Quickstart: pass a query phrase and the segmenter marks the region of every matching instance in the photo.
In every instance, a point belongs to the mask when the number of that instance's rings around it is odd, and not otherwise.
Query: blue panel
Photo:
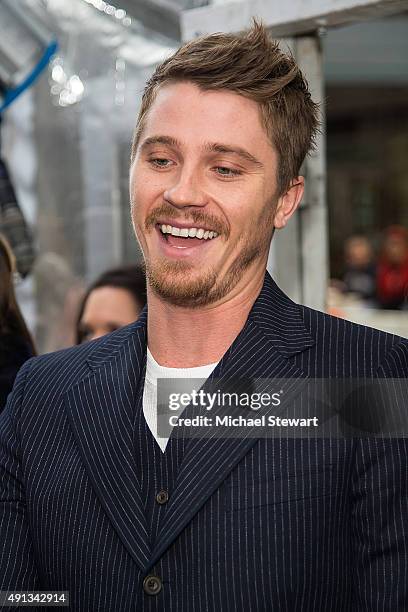
[[[14,88],[7,91],[4,100],[0,107],[0,113],[13,102],[16,98],[33,84],[40,74],[45,68],[56,51],[58,47],[57,41],[53,40],[47,47],[39,61],[29,75],[25,78],[23,82]]]

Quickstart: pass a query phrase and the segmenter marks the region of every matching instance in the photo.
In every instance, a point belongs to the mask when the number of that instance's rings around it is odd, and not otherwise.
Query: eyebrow
[[[253,165],[257,166],[259,168],[263,168],[264,166],[259,160],[250,153],[244,149],[240,147],[232,147],[227,145],[216,143],[212,143],[206,146],[207,151],[213,152],[231,154],[237,155]]]
[[[246,150],[242,148],[219,143],[209,143],[205,145],[204,149],[209,152],[232,154],[242,158],[246,161],[259,168],[264,168],[264,165],[259,160]],[[176,148],[181,148],[181,143],[175,138],[167,136],[153,136],[145,139],[141,145],[141,149],[144,149],[152,145],[161,144]]]
[[[171,137],[165,136],[154,136],[146,138],[141,145],[141,149],[144,149],[152,145],[159,144],[167,145],[172,147],[181,148],[181,143],[177,140]]]

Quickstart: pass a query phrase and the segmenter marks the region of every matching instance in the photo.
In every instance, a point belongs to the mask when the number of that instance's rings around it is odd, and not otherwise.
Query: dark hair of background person
[[[36,354],[34,343],[20,310],[16,298],[14,289],[15,259],[11,249],[5,238],[0,235],[0,410],[4,407],[8,395],[11,390],[18,371],[25,361]]]
[[[133,138],[131,160],[133,162],[149,110],[160,88],[168,84],[180,82],[191,82],[204,91],[226,90],[246,97],[259,105],[262,120],[269,138],[278,153],[278,195],[284,194],[288,189],[292,180],[297,177],[302,163],[309,151],[314,149],[319,127],[319,105],[312,100],[308,85],[292,55],[281,50],[277,42],[271,39],[266,28],[254,19],[253,26],[239,36],[227,33],[217,33],[195,39],[185,44],[173,55],[157,66],[145,88]]]
[[[138,265],[130,265],[128,266],[123,266],[108,270],[101,274],[88,288],[80,304],[76,322],[75,339],[76,344],[81,344],[84,339],[84,335],[81,329],[81,322],[85,309],[87,301],[92,291],[99,288],[108,287],[123,289],[127,290],[133,298],[137,307],[143,309],[147,302],[146,287],[146,277],[143,267]]]
[[[11,250],[5,238],[0,235],[0,334],[13,333],[17,334],[24,339],[27,344],[31,349],[34,355],[36,352],[33,340],[22,315],[16,299],[14,288],[15,261]]]

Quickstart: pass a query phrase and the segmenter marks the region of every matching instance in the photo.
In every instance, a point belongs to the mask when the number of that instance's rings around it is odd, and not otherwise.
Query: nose
[[[207,197],[203,188],[202,181],[198,173],[195,169],[184,166],[176,176],[174,176],[173,183],[164,193],[164,200],[177,208],[196,207],[204,207],[207,203]]]

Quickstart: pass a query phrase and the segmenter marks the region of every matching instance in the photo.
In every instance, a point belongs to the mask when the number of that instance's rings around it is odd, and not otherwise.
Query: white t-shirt
[[[155,360],[147,347],[147,354],[146,373],[143,394],[143,413],[148,426],[164,454],[169,438],[158,437],[157,432],[157,378],[184,378],[201,379],[206,380],[215,368],[218,362],[202,366],[190,368],[172,368],[159,365]]]

